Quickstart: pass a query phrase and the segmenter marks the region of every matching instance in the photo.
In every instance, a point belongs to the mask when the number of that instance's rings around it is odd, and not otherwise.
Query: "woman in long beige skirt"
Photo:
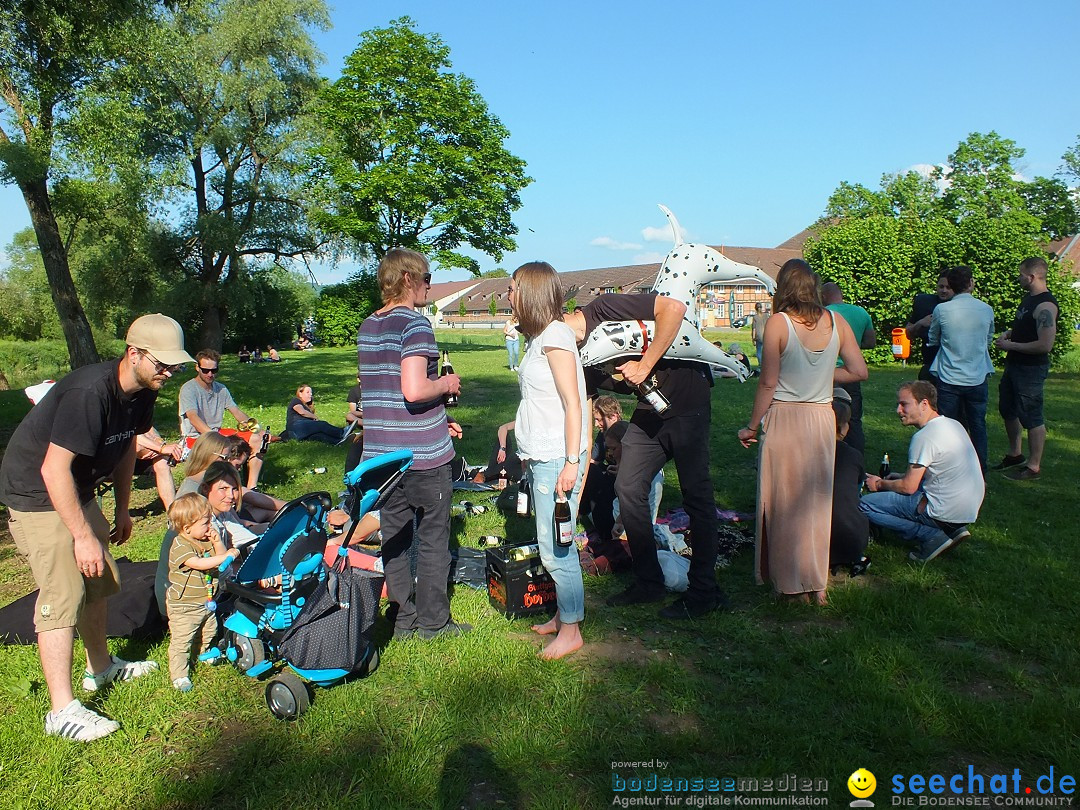
[[[758,583],[770,580],[778,594],[822,604],[826,603],[835,447],[835,424],[831,405],[833,384],[865,380],[868,372],[856,340],[844,318],[826,310],[821,302],[820,281],[805,261],[796,258],[785,263],[778,275],[772,315],[765,326],[763,366],[749,422],[737,434],[745,448],[758,440],[759,428],[763,434],[759,462],[755,569]],[[838,354],[844,361],[843,367],[835,367]]]

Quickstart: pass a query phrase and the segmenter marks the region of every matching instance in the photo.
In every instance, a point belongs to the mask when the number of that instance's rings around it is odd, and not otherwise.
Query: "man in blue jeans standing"
[[[985,493],[985,486],[978,459],[970,440],[960,423],[937,412],[937,392],[931,383],[924,381],[902,383],[897,394],[897,411],[902,424],[919,428],[909,446],[907,471],[885,479],[869,474],[865,480],[869,493],[861,498],[859,507],[873,525],[892,530],[908,541],[920,546],[908,556],[914,561],[926,563],[948,551],[970,536],[967,524],[975,521]]]
[[[927,339],[928,345],[940,347],[929,371],[937,379],[938,409],[942,415],[958,421],[967,429],[984,473],[987,467],[987,440],[986,417],[988,394],[988,378],[994,371],[988,348],[994,337],[994,313],[992,307],[972,296],[973,283],[972,272],[968,267],[960,266],[949,269],[947,276],[949,286],[954,294],[952,299],[942,302],[934,309]]]

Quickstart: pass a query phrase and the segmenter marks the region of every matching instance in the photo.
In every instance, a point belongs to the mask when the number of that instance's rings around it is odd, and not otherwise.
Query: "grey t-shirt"
[[[179,393],[178,406],[182,435],[186,437],[197,437],[199,433],[184,414],[193,409],[212,431],[222,427],[225,409],[237,407],[229,391],[224,385],[214,382],[208,391],[194,377],[182,386]]]

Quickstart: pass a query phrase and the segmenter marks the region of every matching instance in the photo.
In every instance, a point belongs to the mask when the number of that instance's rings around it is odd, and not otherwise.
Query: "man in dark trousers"
[[[642,399],[638,404],[622,442],[622,456],[615,487],[633,559],[636,583],[607,600],[609,605],[619,606],[662,601],[666,594],[662,570],[659,564],[649,505],[649,489],[654,476],[670,459],[676,463],[685,508],[690,520],[690,544],[693,550],[688,591],[659,612],[666,619],[695,619],[721,607],[726,601],[715,580],[715,565],[718,539],[716,509],[710,472],[709,441],[712,377],[706,365],[663,358],[676,337],[687,307],[671,297],[649,294],[605,294],[563,318],[574,329],[579,349],[597,326],[606,321],[655,321],[654,337],[640,359],[623,362],[616,370],[627,384],[637,386],[653,377],[670,404],[660,415]],[[586,384],[591,398],[601,385],[613,386],[613,379],[597,368],[586,368]]]
[[[1047,263],[1042,257],[1033,257],[1020,263],[1018,283],[1028,293],[1020,304],[1012,327],[995,341],[999,349],[1007,352],[1004,373],[999,385],[999,411],[1005,423],[1009,446],[1008,454],[992,469],[1007,470],[1006,476],[1015,480],[1034,480],[1039,479],[1046,435],[1043,413],[1043,391],[1050,364],[1050,355],[1056,336],[1056,324],[1059,311],[1057,301],[1047,286]],[[1026,460],[1022,453],[1023,429],[1028,431],[1029,455]]]
[[[18,426],[9,443],[0,470],[0,499],[10,510],[9,528],[20,553],[26,557],[40,591],[34,614],[41,662],[52,707],[45,719],[45,734],[89,742],[118,730],[119,724],[83,706],[74,696],[71,681],[75,629],[85,645],[87,664],[81,688],[94,692],[109,682],[129,680],[158,668],[154,661],[124,661],[109,654],[106,638],[107,597],[121,590],[116,564],[108,550],[110,539],[120,544],[129,538],[132,524],[128,509],[136,452],[136,437],[151,428],[157,392],[191,357],[185,352],[183,331],[177,322],[159,313],[138,318],[129,328],[123,358],[78,368],[59,381]],[[111,476],[115,494],[115,529],[111,530],[95,499],[95,485]]]

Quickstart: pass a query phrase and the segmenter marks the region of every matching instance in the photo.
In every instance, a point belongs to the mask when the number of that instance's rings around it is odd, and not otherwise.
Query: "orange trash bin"
[[[905,361],[909,358],[911,345],[904,328],[894,328],[892,331],[892,351],[894,358]]]

